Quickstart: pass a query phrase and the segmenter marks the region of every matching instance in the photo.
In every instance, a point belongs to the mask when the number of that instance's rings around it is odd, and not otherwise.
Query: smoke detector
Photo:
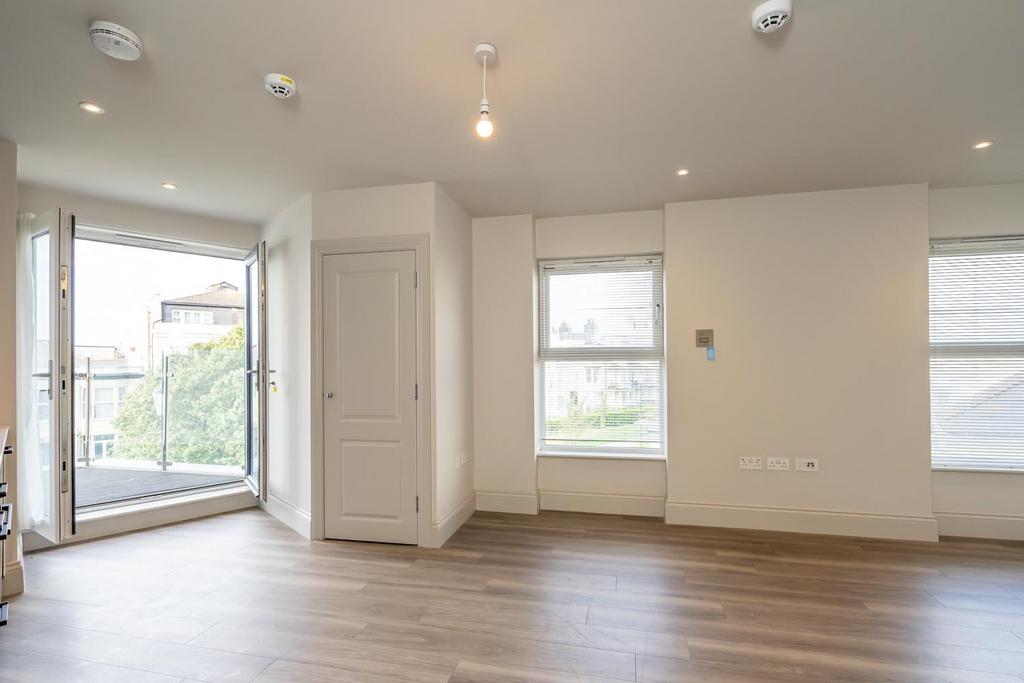
[[[103,53],[113,58],[126,61],[134,61],[140,59],[142,52],[142,41],[134,32],[113,22],[98,20],[92,22],[89,28],[89,34],[94,45]]]
[[[291,97],[296,93],[297,87],[296,82],[291,78],[285,75],[277,73],[270,73],[265,76],[264,83],[266,90],[279,99],[285,99]]]
[[[772,33],[782,28],[792,16],[792,0],[769,0],[755,8],[752,14],[752,25],[754,30],[761,33]]]

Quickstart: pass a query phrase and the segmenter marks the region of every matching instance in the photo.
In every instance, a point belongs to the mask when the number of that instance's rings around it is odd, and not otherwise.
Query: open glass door
[[[71,282],[70,274],[71,238],[74,228],[74,217],[57,208],[30,218],[27,233],[19,236],[23,252],[20,278],[25,304],[19,326],[24,336],[19,345],[19,369],[24,375],[19,380],[19,402],[22,407],[19,453],[24,473],[20,478],[26,488],[24,499],[27,507],[22,512],[26,526],[50,542],[57,543],[74,534],[74,487],[70,437],[73,418],[71,410],[72,374],[70,312]]]
[[[246,314],[245,333],[246,387],[246,482],[255,495],[261,500],[267,500],[267,441],[268,389],[266,307],[266,242],[260,242],[249,254],[245,260],[246,276]]]

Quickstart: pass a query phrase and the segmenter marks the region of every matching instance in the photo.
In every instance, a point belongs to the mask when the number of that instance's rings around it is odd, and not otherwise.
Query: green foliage
[[[546,439],[559,441],[564,445],[593,446],[595,441],[607,444],[634,442],[643,442],[645,438],[645,430],[641,421],[646,417],[651,417],[651,408],[637,407],[627,407],[613,410],[601,409],[584,412],[579,406],[567,406],[567,417],[547,419],[544,426]]]
[[[217,339],[207,342],[202,342],[191,345],[190,349],[195,350],[214,350],[218,349],[237,350],[244,350],[245,336],[243,326],[239,325],[232,328],[228,333]]]
[[[548,432],[571,433],[591,430],[595,428],[603,428],[630,425],[635,423],[644,416],[646,409],[642,407],[628,407],[617,410],[601,410],[584,413],[578,409],[574,410],[570,409],[568,417],[547,419],[546,423]]]
[[[239,325],[219,339],[192,345],[188,351],[171,355],[170,360],[171,371],[168,413],[168,460],[172,462],[243,466],[245,450],[245,405],[244,332]],[[115,421],[118,438],[116,455],[120,458],[157,461],[160,457],[162,438],[162,418],[158,412],[162,369],[149,373],[126,399]]]

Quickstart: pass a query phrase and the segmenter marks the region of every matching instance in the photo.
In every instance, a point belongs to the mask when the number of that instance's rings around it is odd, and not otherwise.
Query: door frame
[[[415,255],[416,288],[415,295],[416,327],[416,382],[419,387],[416,414],[417,494],[420,502],[417,516],[417,546],[428,545],[431,536],[432,500],[432,464],[431,436],[433,431],[432,380],[433,349],[431,342],[431,291],[428,234],[401,234],[381,236],[317,240],[311,242],[311,485],[311,536],[313,540],[325,540],[324,465],[323,413],[324,409],[323,382],[323,302],[322,279],[324,256],[399,251],[413,251]]]

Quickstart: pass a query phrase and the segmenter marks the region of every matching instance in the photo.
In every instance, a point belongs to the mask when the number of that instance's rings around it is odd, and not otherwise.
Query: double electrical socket
[[[819,468],[818,458],[797,458],[795,461],[795,470],[805,472],[817,472]],[[771,457],[767,459],[767,469],[771,471],[790,471],[790,458]],[[762,470],[762,459],[759,457],[739,457],[739,468],[745,470]]]

